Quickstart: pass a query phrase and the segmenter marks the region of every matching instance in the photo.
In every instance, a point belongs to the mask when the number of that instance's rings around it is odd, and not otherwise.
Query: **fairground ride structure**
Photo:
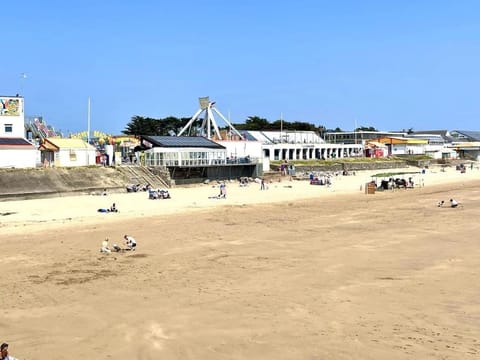
[[[217,114],[225,123],[228,126],[230,134],[236,134],[241,140],[243,137],[235,128],[231,123],[215,106],[215,101],[211,102],[208,97],[199,97],[199,108],[197,111],[177,135],[180,136],[185,133],[190,133],[193,125],[197,119],[202,119],[201,127],[194,128],[197,136],[198,133],[210,139],[216,138],[218,140],[227,140],[229,139],[223,139],[217,123],[213,115],[213,113]],[[200,117],[203,112],[203,118]]]

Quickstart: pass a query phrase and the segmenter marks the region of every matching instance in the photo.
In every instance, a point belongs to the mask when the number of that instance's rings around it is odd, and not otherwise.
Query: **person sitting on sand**
[[[439,207],[443,207],[443,206],[445,202],[443,199],[442,201],[438,202],[437,206]]]
[[[113,244],[112,249],[112,251],[119,252],[121,252],[123,250],[119,245],[115,244]]]
[[[149,194],[149,199],[155,200],[159,198],[158,191],[153,189],[149,189],[151,190],[148,190]]]
[[[11,357],[8,353],[8,344],[6,343],[2,343],[0,347],[0,359],[5,360],[18,360],[12,356]]]
[[[456,208],[459,204],[456,200],[452,198],[451,200],[450,198],[450,204],[452,208]]]
[[[165,199],[170,199],[171,197],[168,190],[166,189],[159,189],[158,192],[160,196],[160,198]]]
[[[137,245],[136,241],[133,237],[126,234],[124,236],[126,247],[127,245],[127,250],[135,251]]]
[[[117,210],[116,205],[117,204],[113,203],[110,208],[110,212],[118,212],[118,208]]]
[[[110,251],[108,240],[109,242],[108,236],[102,243],[100,252],[105,253],[111,253],[111,249]]]

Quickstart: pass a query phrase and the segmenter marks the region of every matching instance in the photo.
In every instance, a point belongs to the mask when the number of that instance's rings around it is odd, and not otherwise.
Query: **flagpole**
[[[283,114],[281,111],[280,118],[280,125],[281,125],[280,129],[281,143],[283,143]]]
[[[357,121],[358,120],[354,119],[354,136],[355,144],[357,144]]]
[[[89,145],[90,141],[90,123],[91,117],[90,119],[91,113],[91,101],[89,96],[88,98],[88,106],[87,123],[87,142]]]

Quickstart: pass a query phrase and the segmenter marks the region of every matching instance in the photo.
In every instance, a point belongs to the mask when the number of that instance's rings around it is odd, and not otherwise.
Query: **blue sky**
[[[41,115],[51,125],[65,133],[87,130],[87,99],[91,97],[91,128],[118,135],[134,115],[162,118],[168,116],[191,117],[198,108],[198,97],[208,96],[217,102],[217,108],[234,123],[243,123],[248,116],[259,116],[270,120],[303,121],[350,131],[356,126],[372,126],[380,130],[416,129],[460,129],[479,130],[480,108],[479,94],[480,74],[480,2],[475,0],[441,1],[405,0],[401,1],[243,0],[166,1],[156,0],[119,1],[107,0],[35,1],[27,0],[9,6],[0,23],[3,43],[0,61],[3,70],[0,85],[0,95],[22,94],[25,98],[27,115]]]

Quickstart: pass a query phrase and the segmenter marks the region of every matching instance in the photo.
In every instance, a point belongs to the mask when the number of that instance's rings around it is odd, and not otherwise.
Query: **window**
[[[5,133],[12,133],[13,131],[13,125],[11,124],[6,124],[5,123],[4,128]]]

